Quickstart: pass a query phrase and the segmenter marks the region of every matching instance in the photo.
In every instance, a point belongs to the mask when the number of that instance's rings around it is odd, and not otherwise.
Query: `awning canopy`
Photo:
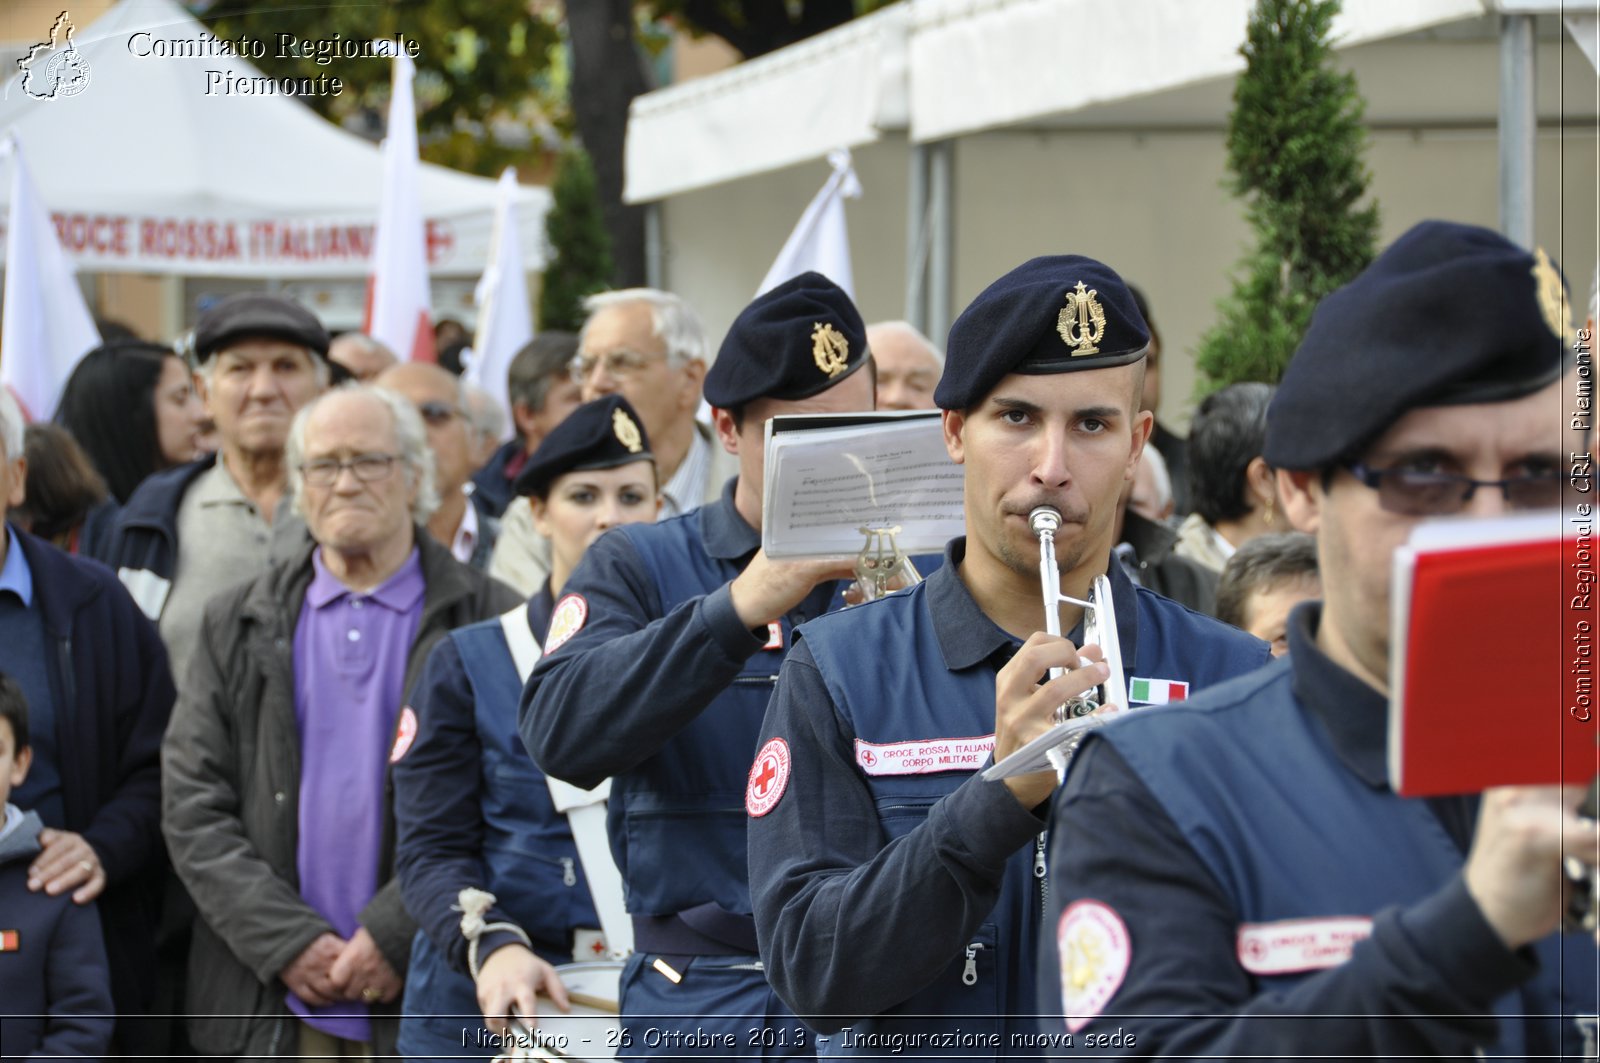
[[[715,75],[641,95],[632,104],[627,132],[625,201],[645,202],[821,157],[837,147],[853,148],[877,140],[881,132],[906,128],[906,33],[909,22],[908,5],[898,4]]]
[[[1038,121],[1096,106],[1168,91],[1237,74],[1245,65],[1239,50],[1253,4],[1248,0],[1137,0],[917,0],[911,4],[909,83],[911,137],[920,142],[944,139],[981,130]],[[1340,48],[1381,40],[1485,13],[1481,0],[1345,0],[1332,28]]]
[[[262,79],[261,73],[237,54],[216,54],[216,37],[171,0],[122,0],[91,26],[77,28],[71,41],[88,66],[89,83],[74,95],[36,100],[20,89],[20,74],[7,82],[0,104],[0,135],[14,132],[68,254],[79,269],[250,277],[355,277],[367,275],[382,184],[379,147],[326,121],[293,97],[239,93],[239,80]],[[433,275],[477,275],[488,261],[497,182],[423,163],[419,185]],[[543,267],[548,190],[523,185],[518,211],[528,269]],[[9,197],[9,180],[0,180],[0,208]]]

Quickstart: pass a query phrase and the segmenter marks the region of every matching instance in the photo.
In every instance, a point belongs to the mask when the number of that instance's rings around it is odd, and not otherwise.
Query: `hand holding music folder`
[[[1501,785],[1588,784],[1600,771],[1600,706],[1595,703],[1593,642],[1597,623],[1593,585],[1574,562],[1580,549],[1592,554],[1592,538],[1575,539],[1579,525],[1571,513],[1553,510],[1492,520],[1440,520],[1421,523],[1393,558],[1388,758],[1391,786],[1404,796],[1474,793]]]

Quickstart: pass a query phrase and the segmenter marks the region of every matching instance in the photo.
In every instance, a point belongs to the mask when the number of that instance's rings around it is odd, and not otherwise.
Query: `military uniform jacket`
[[[433,648],[409,700],[418,720],[414,742],[401,751],[393,769],[397,835],[396,870],[405,904],[426,935],[427,947],[415,947],[408,977],[408,1008],[420,1011],[429,998],[418,995],[419,979],[442,982],[468,974],[468,942],[460,930],[459,892],[467,886],[492,892],[498,900],[483,917],[486,924],[508,922],[524,930],[543,953],[570,961],[574,928],[599,926],[566,815],[556,810],[544,778],[529,757],[517,731],[516,704],[522,687],[498,618],[455,630]],[[544,633],[553,603],[547,586],[525,606],[531,630]],[[517,937],[505,931],[490,931],[479,943],[480,960]]]
[[[816,588],[794,611],[758,635],[743,625],[734,610],[728,585],[743,570],[759,546],[759,534],[737,514],[731,480],[718,501],[662,523],[627,525],[607,532],[591,546],[563,589],[541,659],[523,694],[520,729],[528,748],[544,772],[587,789],[613,776],[608,809],[608,838],[625,884],[627,909],[636,916],[667,916],[708,905],[747,920],[750,910],[746,868],[744,789],[760,723],[794,626],[842,603],[833,583]]]
[[[942,567],[916,588],[807,625],[784,666],[749,787],[751,885],[763,961],[779,996],[818,1030],[850,1029],[830,1039],[822,1054],[883,1054],[891,1048],[875,1036],[927,1037],[902,1044],[907,1054],[975,1058],[1035,1054],[1023,1036],[1033,1032],[1035,943],[1049,886],[1044,876],[1042,811],[1022,808],[1002,782],[985,782],[977,773],[993,759],[995,675],[1021,644],[983,615],[957,574],[966,541],[952,542]],[[1251,671],[1270,659],[1266,644],[1132,584],[1115,565],[1111,577],[1127,677],[1161,681],[1170,697]]]
[[[1386,697],[1326,658],[1314,641],[1321,606],[1308,604],[1291,615],[1289,657],[1178,710],[1120,720],[1084,743],[1056,800],[1051,876],[1064,886],[1052,900],[1040,975],[1040,1011],[1061,1016],[1048,1029],[1079,1037],[1122,1033],[1121,1052],[1212,1058],[1411,1058],[1491,1056],[1593,1058],[1597,954],[1589,935],[1552,936],[1529,948],[1510,951],[1485,922],[1461,875],[1476,816],[1475,798],[1402,799],[1389,788],[1385,765]]]

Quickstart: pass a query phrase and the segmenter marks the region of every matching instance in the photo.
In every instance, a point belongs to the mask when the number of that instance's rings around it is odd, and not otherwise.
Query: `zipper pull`
[[[562,881],[565,886],[570,887],[577,885],[577,879],[574,860],[569,857],[559,858],[563,868],[563,876]]]
[[[1042,879],[1047,875],[1046,847],[1045,834],[1036,835],[1036,848],[1033,866],[1033,873],[1035,878]]]
[[[968,986],[976,985],[978,980],[976,955],[978,951],[985,947],[982,943],[973,942],[966,947],[965,954],[966,961],[962,977],[963,983]]]

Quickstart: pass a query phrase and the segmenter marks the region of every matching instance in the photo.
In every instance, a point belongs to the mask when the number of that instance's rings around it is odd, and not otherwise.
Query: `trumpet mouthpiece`
[[[1048,533],[1052,534],[1059,529],[1061,522],[1061,514],[1055,507],[1043,505],[1033,509],[1029,515],[1029,521],[1032,531],[1037,535]]]

